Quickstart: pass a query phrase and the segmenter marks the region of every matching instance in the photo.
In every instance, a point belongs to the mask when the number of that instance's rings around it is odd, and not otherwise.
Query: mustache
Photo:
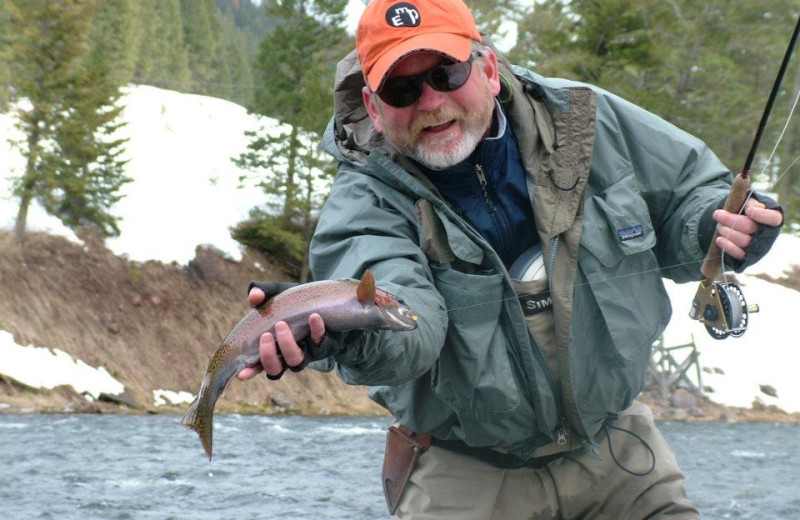
[[[415,138],[426,128],[440,125],[453,120],[463,119],[465,115],[464,111],[453,108],[441,108],[436,111],[424,113],[415,119],[411,126],[410,132]]]

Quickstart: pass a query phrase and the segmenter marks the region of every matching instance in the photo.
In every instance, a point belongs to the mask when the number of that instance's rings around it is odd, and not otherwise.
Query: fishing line
[[[797,107],[800,96],[800,88],[798,90],[786,121],[781,131],[771,152],[765,161],[762,169],[757,177],[762,178],[770,166],[779,146],[783,139]],[[773,190],[778,183],[783,177],[800,158],[799,154],[769,187]],[[744,199],[746,202],[753,195],[755,188],[751,185]],[[721,248],[721,262],[724,267],[725,260],[725,251]],[[739,211],[739,216],[744,215],[746,204],[743,204]],[[723,279],[727,284],[728,280],[727,275],[723,267],[722,272]],[[736,227],[735,221],[730,230],[734,231]]]
[[[671,265],[622,275],[614,276],[593,281],[588,281],[574,284],[575,289],[602,283],[609,283],[627,278],[629,278],[643,274],[658,272],[668,269],[694,264],[702,263],[705,259],[700,259]],[[521,292],[512,297],[509,297],[486,301],[480,303],[464,306],[448,308],[447,312],[466,309],[488,305],[500,302],[515,300],[521,297],[530,296],[538,293]]]

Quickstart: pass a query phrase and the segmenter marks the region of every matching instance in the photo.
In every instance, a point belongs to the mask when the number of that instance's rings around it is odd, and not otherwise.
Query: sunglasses
[[[386,79],[383,86],[378,92],[381,99],[390,106],[401,108],[414,104],[420,97],[423,91],[423,82],[427,83],[435,90],[442,92],[449,92],[458,89],[464,85],[470,77],[472,68],[471,64],[478,53],[472,53],[466,61],[440,64],[426,72],[416,75],[394,77]]]

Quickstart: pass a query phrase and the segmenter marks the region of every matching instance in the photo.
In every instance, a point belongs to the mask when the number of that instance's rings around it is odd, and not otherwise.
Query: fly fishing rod
[[[716,243],[719,233],[717,229],[714,234],[701,269],[704,278],[700,283],[689,314],[690,318],[697,320],[704,324],[709,334],[716,339],[723,339],[729,336],[741,337],[747,329],[749,322],[749,314],[759,310],[757,305],[748,305],[741,289],[738,284],[724,279],[724,262],[723,253]],[[755,135],[752,145],[742,170],[734,179],[731,189],[723,209],[732,213],[741,213],[745,203],[750,194],[751,176],[751,168],[761,139],[783,79],[800,31],[800,18],[799,18],[788,46]]]

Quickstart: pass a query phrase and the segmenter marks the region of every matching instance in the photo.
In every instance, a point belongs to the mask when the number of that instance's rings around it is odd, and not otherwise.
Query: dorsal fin
[[[366,270],[357,288],[357,300],[363,305],[374,304],[376,289],[374,279],[370,271]]]

